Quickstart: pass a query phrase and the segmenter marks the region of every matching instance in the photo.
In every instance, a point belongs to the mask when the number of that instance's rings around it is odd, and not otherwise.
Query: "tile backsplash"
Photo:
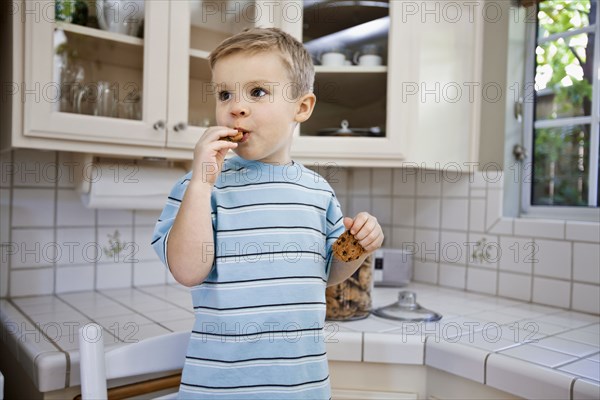
[[[27,150],[18,150],[3,155],[0,182],[0,201],[2,206],[0,228],[0,296],[5,297],[57,293],[164,283],[174,280],[158,259],[150,246],[153,229],[160,211],[134,210],[97,210],[85,208],[79,195],[75,190],[74,167],[70,153],[47,152]],[[123,250],[117,253],[113,251],[117,242],[122,244]]]
[[[600,224],[571,221],[502,218],[502,175],[494,171],[472,173],[444,172],[403,168],[332,168],[317,171],[327,177],[336,192],[345,214],[351,217],[361,211],[369,211],[377,217],[386,234],[385,247],[403,247],[414,252],[414,281],[495,295],[596,314],[600,314]],[[124,210],[95,210],[85,208],[73,187],[71,153],[18,150],[2,155],[0,183],[0,297],[9,297],[166,283],[174,281],[149,246],[154,225],[160,211]],[[117,254],[110,254],[117,239],[125,247]]]

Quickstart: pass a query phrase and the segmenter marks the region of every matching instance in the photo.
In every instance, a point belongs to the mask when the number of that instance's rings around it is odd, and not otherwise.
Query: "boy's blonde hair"
[[[314,83],[314,66],[310,55],[304,46],[291,35],[277,28],[248,28],[241,32],[228,38],[218,45],[210,54],[208,59],[212,71],[217,61],[224,57],[235,53],[242,52],[254,54],[276,50],[280,53],[283,62],[293,83],[292,96],[296,98],[312,91]]]

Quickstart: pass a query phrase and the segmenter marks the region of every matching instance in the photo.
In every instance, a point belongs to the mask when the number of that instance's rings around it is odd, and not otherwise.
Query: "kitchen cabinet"
[[[453,374],[452,371],[444,371],[425,365],[415,365],[388,363],[330,361],[329,365],[332,389],[332,399],[410,399],[424,399],[433,400],[454,399],[493,400],[491,399],[517,400],[519,397],[478,382]],[[361,392],[364,396],[360,397]]]
[[[15,3],[16,12],[11,14],[13,43],[12,66],[16,82],[22,82],[13,98],[12,146],[105,153],[145,155],[141,148],[134,149],[133,144],[148,149],[149,155],[160,156],[160,149],[164,147],[167,131],[163,125],[166,120],[167,71],[169,30],[168,25],[169,3],[165,1],[129,2],[122,9],[115,7],[107,17],[117,21],[130,18],[144,23],[144,38],[56,20],[54,1],[36,0]],[[95,11],[94,3],[88,3],[90,11]],[[22,121],[17,117],[22,111]]]
[[[495,400],[499,399],[506,400],[518,400],[523,398],[497,389],[488,385],[477,382],[436,368],[427,367],[427,399],[432,400],[449,400],[453,399],[478,400]]]
[[[304,2],[304,22],[302,26],[293,26],[294,34],[303,40],[308,49],[317,55],[342,42],[351,55],[365,44],[380,45],[383,66],[367,67],[353,65],[333,67],[317,65],[315,89],[318,98],[316,109],[308,123],[302,124],[293,149],[295,155],[320,160],[334,160],[342,164],[368,166],[409,164],[436,169],[443,168],[449,162],[463,163],[478,161],[480,100],[481,86],[481,56],[483,21],[481,10],[482,2],[446,5],[444,1],[416,2],[399,0],[386,2]],[[366,128],[376,126],[382,129],[381,137],[318,136],[318,131],[339,125],[345,118],[351,127]]]
[[[2,10],[3,32],[15,45],[3,47],[2,80],[14,84],[7,86],[13,91],[3,104],[4,127],[11,135],[2,139],[1,148],[18,147],[72,151],[98,154],[191,160],[193,147],[207,125],[214,124],[214,100],[209,88],[210,72],[207,59],[209,52],[223,39],[249,26],[269,24],[264,17],[254,14],[262,0],[236,2],[233,9],[225,2],[204,2],[200,0],[173,2],[165,0],[142,1],[105,2],[106,18],[114,22],[143,20],[143,37],[56,20],[54,0],[36,0],[4,4]],[[99,1],[87,1],[91,15],[102,9]]]
[[[416,394],[410,393],[399,393],[376,391],[352,390],[340,390],[332,389],[332,400],[417,400],[418,398]]]
[[[366,396],[361,398],[392,399],[419,399],[426,398],[427,382],[427,367],[423,365],[396,364],[364,362],[335,361],[330,359],[329,364],[329,369],[332,391],[332,399],[337,399],[336,395],[343,399],[362,392],[373,397]],[[379,396],[373,395],[379,392]]]
[[[315,59],[317,105],[312,118],[297,129],[292,148],[293,158],[303,162],[320,162],[351,166],[401,166],[407,164],[439,169],[449,162],[477,162],[479,141],[481,55],[483,18],[476,4],[451,3],[455,14],[431,14],[432,6],[406,1],[351,2],[341,1],[284,1],[248,0],[233,2],[174,1],[158,0],[129,3],[144,4],[143,38],[54,20],[54,1],[36,0],[15,3],[18,7],[3,6],[3,37],[12,37],[13,47],[4,44],[2,78],[6,82],[21,82],[10,86],[11,95],[2,108],[4,130],[12,133],[0,141],[1,148],[23,147],[136,157],[154,157],[191,160],[193,146],[207,126],[214,124],[214,98],[210,86],[209,52],[223,39],[249,26],[278,26],[303,41]],[[348,60],[367,45],[375,45],[375,51],[381,58],[381,65],[321,65],[317,58],[334,47],[346,51]],[[108,82],[108,97],[118,100],[109,112],[99,110],[98,82]],[[66,77],[68,82],[91,87],[89,94],[60,83]],[[336,132],[345,119],[351,133]],[[89,1],[90,10],[95,10],[94,1]],[[426,2],[443,6],[444,1]]]

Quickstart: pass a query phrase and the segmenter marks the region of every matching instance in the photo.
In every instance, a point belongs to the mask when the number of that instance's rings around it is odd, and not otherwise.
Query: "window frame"
[[[584,207],[566,206],[540,206],[531,204],[531,199],[533,164],[533,149],[535,98],[534,86],[535,82],[535,52],[537,45],[538,24],[537,19],[538,7],[537,4],[528,7],[527,15],[535,15],[535,23],[527,23],[526,30],[526,52],[523,115],[523,139],[524,147],[531,150],[528,157],[521,166],[521,191],[520,218],[538,218],[576,220],[600,222],[600,205]],[[598,180],[598,166],[600,134],[599,120],[600,98],[599,72],[600,66],[600,0],[596,8],[596,21],[595,25],[551,35],[543,39],[542,43],[580,34],[592,32],[596,35],[594,43],[594,60],[592,92],[592,115],[557,119],[536,121],[535,127],[551,127],[578,124],[590,124],[590,151],[588,168],[589,172],[589,181],[588,206],[592,198],[596,198],[599,189]]]

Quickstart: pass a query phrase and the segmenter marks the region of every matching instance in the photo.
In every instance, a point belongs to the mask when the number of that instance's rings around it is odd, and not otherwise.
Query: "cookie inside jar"
[[[371,293],[373,286],[373,255],[369,255],[351,277],[345,281],[337,285],[326,288],[326,319],[334,321],[353,320],[367,318],[371,310]]]

